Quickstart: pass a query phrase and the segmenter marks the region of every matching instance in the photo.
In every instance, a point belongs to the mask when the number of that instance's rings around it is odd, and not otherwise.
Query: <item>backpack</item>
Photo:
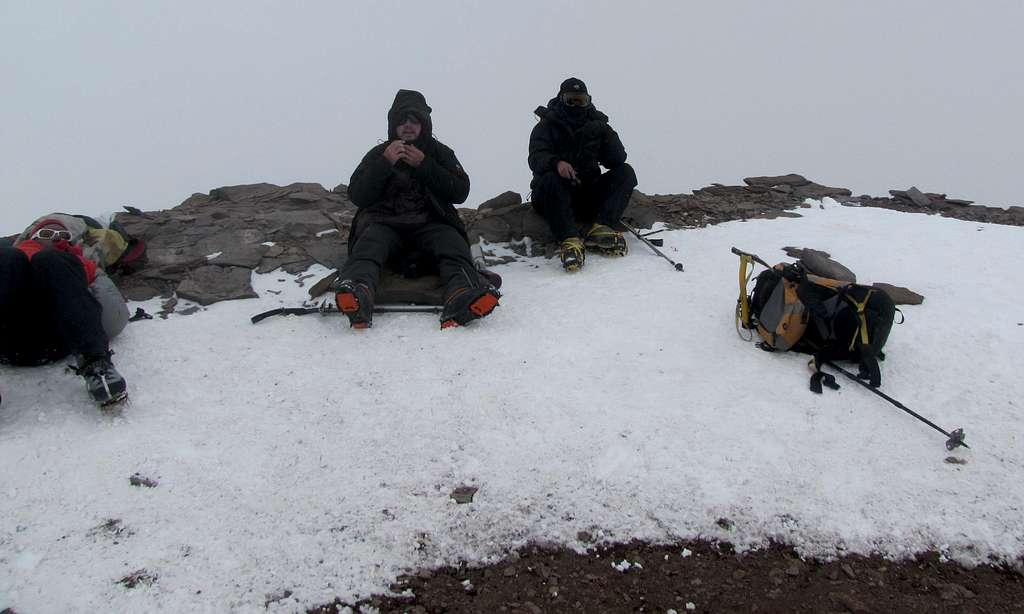
[[[847,360],[860,363],[860,376],[877,388],[881,382],[878,360],[884,360],[883,348],[888,339],[897,309],[893,301],[884,291],[870,286],[822,277],[809,273],[801,263],[780,263],[762,272],[756,277],[752,291],[747,296],[745,286],[750,277],[746,269],[757,257],[741,252],[741,295],[737,305],[737,326],[756,332],[761,339],[758,346],[767,351],[795,351],[813,355],[817,366],[832,360]]]
[[[75,215],[87,225],[86,240],[89,244],[98,245],[103,260],[102,264],[107,272],[126,275],[142,269],[147,262],[145,241],[132,236],[115,217],[111,218],[109,225],[105,227],[95,219],[84,215]]]

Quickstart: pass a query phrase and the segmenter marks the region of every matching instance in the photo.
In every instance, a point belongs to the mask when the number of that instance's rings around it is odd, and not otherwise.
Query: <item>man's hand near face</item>
[[[423,152],[413,145],[409,143],[406,143],[403,152],[400,156],[401,159],[414,168],[419,166],[423,161],[425,156]]]
[[[393,165],[403,158],[407,146],[403,140],[395,140],[389,144],[387,148],[384,150],[383,155],[386,160]]]

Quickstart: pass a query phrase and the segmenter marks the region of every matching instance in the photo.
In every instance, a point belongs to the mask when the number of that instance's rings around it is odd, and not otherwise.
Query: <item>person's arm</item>
[[[533,129],[530,135],[528,165],[535,174],[540,174],[550,171],[556,171],[559,159],[555,151],[552,136],[545,121],[541,120]]]
[[[101,305],[101,317],[102,325],[108,339],[112,339],[126,327],[130,317],[129,310],[122,295],[114,283],[105,273],[100,271],[88,289]]]
[[[359,208],[371,206],[379,200],[393,171],[392,164],[383,155],[383,148],[379,146],[370,150],[364,157],[351,176],[348,188],[348,195],[351,201]]]
[[[615,168],[625,163],[627,156],[626,152],[620,138],[614,129],[608,124],[604,124],[604,132],[599,159],[601,165],[609,169]]]
[[[425,155],[418,166],[413,167],[412,175],[421,182],[439,199],[445,202],[455,204],[461,204],[467,199],[470,189],[470,179],[451,149],[437,142],[434,148],[435,155]]]

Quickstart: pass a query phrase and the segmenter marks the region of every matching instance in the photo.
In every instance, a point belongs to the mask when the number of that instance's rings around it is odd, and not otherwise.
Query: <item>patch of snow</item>
[[[207,255],[204,257],[208,260],[212,260],[218,257],[223,253],[222,251],[218,251]]]
[[[327,229],[316,233],[316,237],[319,238],[330,234],[334,234],[340,231],[336,228],[330,228],[332,229]]]
[[[367,331],[352,331],[339,316],[275,317],[253,326],[250,315],[309,299],[305,289],[283,272],[252,276],[258,299],[217,303],[194,315],[134,322],[112,344],[115,363],[128,380],[131,402],[116,411],[100,411],[89,402],[82,381],[58,364],[34,368],[0,367],[0,594],[14,611],[292,611],[382,591],[410,568],[499,561],[511,550],[536,541],[577,547],[580,530],[610,542],[682,540],[717,534],[721,517],[730,519],[729,541],[741,551],[785,540],[805,556],[880,553],[893,559],[941,546],[944,557],[964,563],[1009,562],[1024,554],[1019,511],[1024,505],[1024,420],[1018,350],[1024,339],[1019,306],[1024,270],[1017,265],[1024,229],[870,208],[813,207],[797,218],[741,222],[658,234],[687,269],[682,275],[631,237],[628,258],[591,258],[581,273],[566,276],[556,259],[535,258],[497,267],[506,283],[501,305],[490,317],[465,328],[439,331],[436,315],[381,313]],[[806,356],[763,352],[736,337],[733,318],[738,263],[729,246],[756,253],[770,263],[786,260],[784,245],[823,248],[865,280],[901,284],[927,296],[924,305],[902,307],[906,322],[894,326],[882,365],[882,389],[945,428],[965,427],[970,448],[956,451],[965,465],[948,464],[942,436],[853,383],[819,396],[807,392]],[[488,494],[468,505],[451,505],[450,492],[461,484],[480,484]],[[153,585],[127,590],[116,581],[141,568],[157,577]],[[115,518],[132,534],[113,539],[90,530]],[[129,485],[137,471],[159,482],[154,489]],[[307,286],[330,270],[311,267]],[[155,314],[161,301],[156,299],[138,304]],[[293,594],[265,607],[266,595]],[[971,313],[970,326],[948,326]]]

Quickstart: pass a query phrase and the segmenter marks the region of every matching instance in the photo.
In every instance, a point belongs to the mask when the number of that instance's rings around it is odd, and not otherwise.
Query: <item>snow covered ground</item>
[[[130,383],[131,404],[111,415],[91,406],[80,380],[57,367],[0,370],[0,606],[23,612],[284,612],[385,589],[397,574],[412,567],[491,560],[533,540],[578,546],[577,532],[587,530],[605,540],[719,538],[748,548],[779,538],[810,555],[879,551],[895,557],[934,547],[963,562],[1013,559],[1024,554],[1024,460],[1021,367],[1024,229],[880,210],[842,207],[828,201],[797,219],[734,222],[704,229],[663,233],[668,253],[686,263],[682,274],[632,239],[629,257],[615,261],[592,257],[579,275],[564,275],[555,259],[502,265],[505,297],[493,316],[470,327],[441,332],[432,314],[378,315],[371,331],[351,332],[342,317],[285,317],[250,325],[249,315],[300,301],[305,291],[292,276],[272,273],[254,280],[262,299],[217,304],[195,315],[133,323],[114,343],[115,361]],[[955,453],[967,464],[949,464],[941,435],[852,383],[818,397],[808,391],[804,356],[763,353],[737,337],[733,322],[738,260],[728,249],[735,245],[776,263],[785,244],[826,249],[865,280],[905,285],[927,296],[923,306],[903,307],[907,322],[894,327],[882,366],[883,389],[946,428],[964,427],[971,449]],[[461,484],[480,487],[473,504],[459,506],[448,495]],[[129,590],[116,581],[141,568],[158,578]],[[157,488],[133,487],[127,478],[137,472],[159,481]]]

